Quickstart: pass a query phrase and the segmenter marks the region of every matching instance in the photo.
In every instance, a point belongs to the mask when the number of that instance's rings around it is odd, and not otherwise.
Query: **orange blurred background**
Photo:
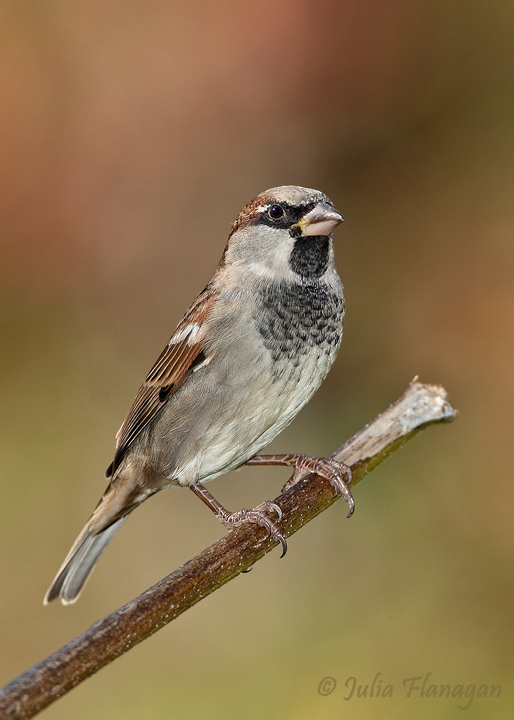
[[[271,449],[327,454],[400,395],[413,376],[445,385],[461,415],[454,425],[425,432],[358,486],[353,520],[340,502],[291,539],[286,560],[274,553],[48,709],[48,719],[235,718],[456,718],[459,699],[407,697],[402,679],[434,673],[434,683],[503,685],[502,697],[472,700],[473,718],[511,718],[513,634],[512,411],[514,404],[514,92],[514,14],[507,0],[440,0],[412,3],[400,0],[279,0],[275,2],[51,1],[5,0],[0,6],[0,388],[2,403],[0,415],[0,559],[2,571],[0,680],[3,684],[163,577],[223,534],[223,528],[189,492],[162,493],[135,513],[105,554],[77,606],[42,608],[42,597],[69,548],[102,493],[116,433],[138,387],[188,305],[212,275],[237,211],[261,190],[285,183],[323,189],[347,218],[336,234],[336,260],[346,289],[347,318],[341,354],[323,388]],[[248,507],[276,496],[286,475],[277,469],[249,468],[216,480],[209,489],[228,508]],[[377,672],[394,687],[393,698],[344,698],[346,677],[370,684]],[[324,676],[336,677],[339,687],[327,698],[316,691]]]

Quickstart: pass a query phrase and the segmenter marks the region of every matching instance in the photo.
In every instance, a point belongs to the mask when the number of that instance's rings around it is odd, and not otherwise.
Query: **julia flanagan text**
[[[434,682],[434,674],[429,672],[424,676],[416,676],[404,678],[399,689],[395,694],[395,686],[391,683],[385,683],[381,672],[377,672],[371,683],[359,683],[356,677],[351,676],[347,678],[344,684],[345,692],[343,699],[347,701],[357,698],[390,698],[401,693],[404,697],[411,698],[417,697],[425,699],[442,698],[448,699],[452,698],[457,700],[459,709],[466,710],[470,707],[475,698],[500,698],[502,689],[500,684],[457,684]],[[318,686],[318,693],[323,696],[331,694],[336,688],[337,682],[335,678],[327,677],[322,679]]]

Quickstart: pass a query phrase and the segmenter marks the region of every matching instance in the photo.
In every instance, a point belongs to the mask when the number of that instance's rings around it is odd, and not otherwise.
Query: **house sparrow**
[[[228,529],[249,521],[264,526],[286,551],[285,540],[268,514],[281,518],[280,507],[267,501],[252,510],[226,511],[202,484],[245,463],[287,465],[296,468],[291,483],[310,470],[326,477],[349,504],[351,516],[355,504],[344,480],[350,470],[332,460],[295,455],[260,456],[256,454],[293,420],[322,382],[334,360],[341,341],[344,311],[343,287],[334,265],[332,231],[344,219],[322,192],[295,186],[284,186],[265,191],[244,207],[233,225],[222,258],[211,281],[192,304],[138,392],[128,416],[118,432],[115,456],[105,475],[111,479],[108,488],[69,553],[45,597],[45,605],[59,596],[65,605],[75,601],[104,549],[134,508],[164,487],[187,486],[200,497]]]

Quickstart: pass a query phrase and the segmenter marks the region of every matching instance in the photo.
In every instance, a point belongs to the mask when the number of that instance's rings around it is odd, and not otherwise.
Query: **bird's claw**
[[[274,523],[264,514],[267,512],[276,512],[279,522],[282,518],[282,510],[277,504],[269,501],[265,501],[251,510],[243,509],[228,514],[224,517],[220,518],[222,523],[228,528],[232,529],[248,522],[254,523],[266,529],[269,536],[275,541],[280,543],[282,547],[282,557],[287,553],[287,544],[285,538]]]
[[[306,456],[302,456],[295,467],[294,473],[288,483],[284,486],[283,491],[288,489],[297,483],[306,472],[311,472],[321,476],[328,480],[337,492],[349,504],[349,512],[347,516],[349,518],[353,515],[355,507],[355,503],[348,486],[351,482],[352,474],[350,467],[331,458],[322,458]]]

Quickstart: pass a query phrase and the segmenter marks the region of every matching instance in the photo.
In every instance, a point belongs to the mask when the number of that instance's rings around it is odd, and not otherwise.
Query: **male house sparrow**
[[[265,191],[244,207],[231,229],[226,247],[213,278],[192,304],[138,392],[128,416],[118,432],[115,456],[105,475],[111,478],[108,488],[69,553],[45,597],[45,605],[59,596],[64,604],[74,603],[104,549],[133,509],[160,489],[181,485],[194,491],[229,529],[247,521],[260,524],[286,548],[285,540],[265,512],[275,512],[280,520],[280,507],[268,501],[253,509],[228,513],[202,484],[245,463],[285,465],[296,467],[291,483],[308,470],[325,476],[349,503],[351,516],[355,504],[343,478],[348,477],[349,469],[331,460],[297,455],[255,456],[292,420],[321,384],[334,360],[341,340],[344,311],[343,287],[333,263],[332,231],[344,219],[322,192],[295,186],[284,186]]]

